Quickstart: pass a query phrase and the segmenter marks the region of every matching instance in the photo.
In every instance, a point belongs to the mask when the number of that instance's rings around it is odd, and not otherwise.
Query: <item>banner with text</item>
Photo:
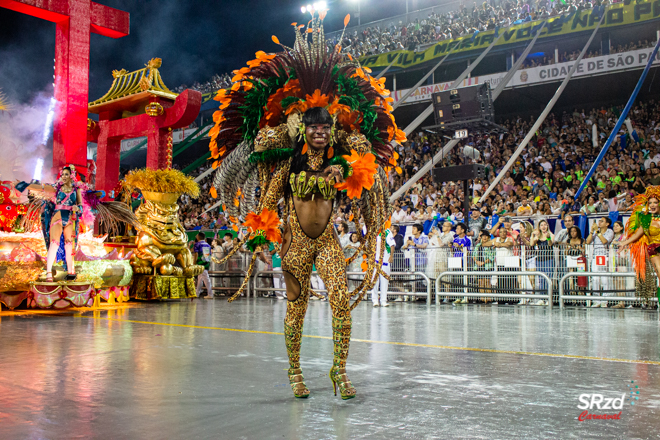
[[[496,36],[496,32],[504,34],[495,46],[502,46],[513,43],[531,40],[536,32],[546,20],[537,20],[514,25],[502,29],[480,32],[455,39],[441,41],[425,50],[420,52],[402,50],[383,54],[361,57],[360,62],[363,66],[374,67],[386,67],[396,59],[393,66],[407,68],[441,58],[449,52],[456,53],[486,48],[491,44]],[[606,7],[597,7],[579,12],[575,12],[548,19],[546,26],[542,31],[540,38],[563,35],[591,30],[595,28],[603,11],[605,18],[601,27],[611,27],[634,24],[660,18],[660,0],[625,5],[620,3]]]

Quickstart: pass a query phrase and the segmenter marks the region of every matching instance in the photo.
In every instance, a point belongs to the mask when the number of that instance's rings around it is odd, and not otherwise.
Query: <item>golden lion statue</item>
[[[192,255],[187,246],[187,235],[179,220],[177,200],[183,192],[195,197],[199,194],[199,187],[192,179],[175,170],[138,170],[130,173],[126,178],[126,185],[127,189],[140,188],[145,201],[135,211],[136,216],[143,227],[138,233],[136,242],[137,248],[131,260],[135,274],[154,274],[154,270],[161,275],[167,275],[191,277],[201,274],[204,266],[196,265]]]
[[[203,270],[203,266],[194,264],[193,257],[187,246],[187,235],[178,218],[178,193],[162,193],[142,191],[145,200],[136,211],[136,215],[144,229],[138,233],[136,244],[137,248],[131,262],[136,273],[145,274],[151,274],[155,268],[162,275],[185,276],[189,277],[199,275]]]

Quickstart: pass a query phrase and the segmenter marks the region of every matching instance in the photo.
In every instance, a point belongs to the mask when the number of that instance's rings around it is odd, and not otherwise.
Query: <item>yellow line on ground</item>
[[[403,342],[359,339],[352,338],[350,342],[356,342],[426,348],[431,348],[451,350],[494,353],[501,354],[514,354],[530,356],[540,356],[573,359],[605,361],[653,365],[660,365],[660,361],[625,359],[575,355],[517,351],[513,350],[503,350],[468,347],[448,346]],[[275,332],[216,327],[191,325],[134,320],[76,315],[78,317],[92,319],[153,325],[188,328],[217,330],[235,332],[258,334],[276,335],[283,336],[284,334],[280,332]],[[304,338],[311,338],[332,340],[332,337],[315,335],[303,335]]]

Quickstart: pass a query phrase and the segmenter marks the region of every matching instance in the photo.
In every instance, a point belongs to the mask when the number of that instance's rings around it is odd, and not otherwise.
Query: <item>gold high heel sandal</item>
[[[291,387],[296,398],[306,398],[309,396],[310,392],[305,383],[304,378],[302,374],[302,370],[300,369],[289,368],[288,373]]]
[[[337,394],[337,388],[338,386],[342,400],[353,399],[356,395],[356,390],[350,381],[347,376],[345,367],[339,367],[344,364],[347,357],[350,343],[351,325],[351,319],[349,315],[347,318],[342,319],[333,317],[332,321],[334,350],[333,366],[328,374],[333,383],[335,397]]]
[[[300,346],[302,334],[302,328],[298,329],[288,326],[285,322],[284,327],[285,341],[290,365],[300,365],[299,360]],[[288,373],[291,387],[295,398],[307,398],[311,392],[307,388],[300,368],[294,368],[290,366]]]
[[[343,400],[347,400],[356,397],[356,389],[352,385],[351,381],[348,379],[345,368],[341,368],[341,369],[337,366],[333,366],[329,372],[329,376],[333,383],[334,393],[336,397],[337,393],[337,387],[339,387],[340,395]]]

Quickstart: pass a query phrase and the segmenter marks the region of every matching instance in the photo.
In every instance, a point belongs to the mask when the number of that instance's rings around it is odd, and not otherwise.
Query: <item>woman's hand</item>
[[[327,175],[326,179],[329,180],[334,177],[335,178],[335,182],[339,183],[340,182],[344,182],[343,172],[343,168],[337,165],[333,165],[328,167],[322,172]]]
[[[617,249],[616,251],[617,255],[619,255],[623,253],[628,248],[628,244],[623,244],[626,242],[621,242],[617,245]]]

